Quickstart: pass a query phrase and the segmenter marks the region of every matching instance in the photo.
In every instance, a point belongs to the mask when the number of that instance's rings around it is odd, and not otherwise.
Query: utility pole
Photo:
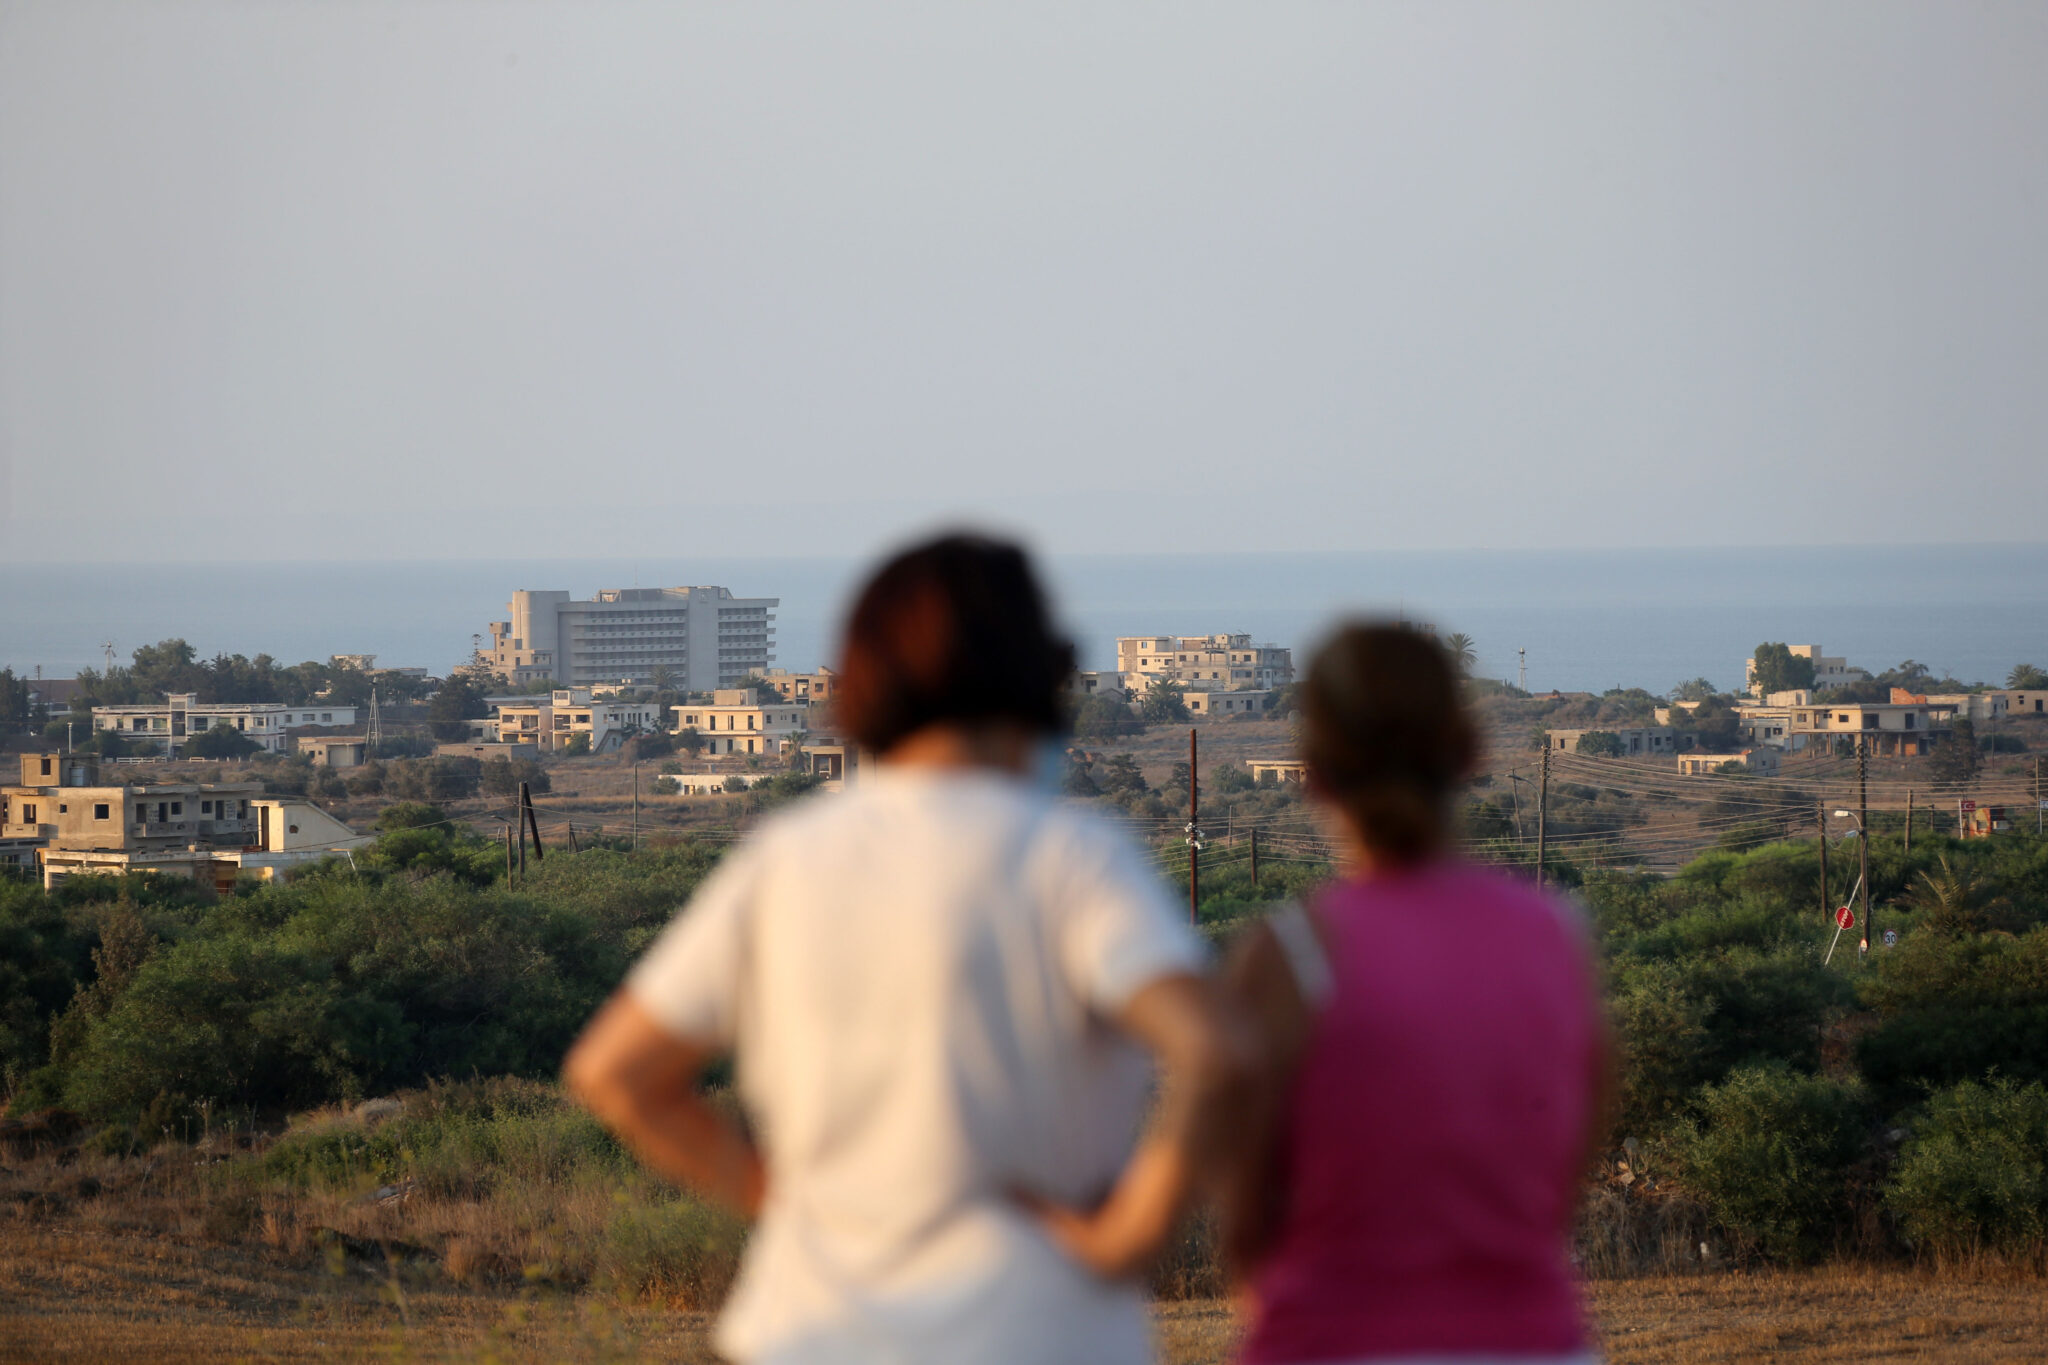
[[[1827,812],[1826,801],[1818,803],[1816,814],[1819,834],[1820,899],[1824,922],[1831,918],[1833,913],[1828,872],[1827,841]]]
[[[521,781],[519,792],[520,801],[527,827],[531,832],[536,861],[544,861],[544,851],[537,823],[537,816],[531,799],[529,783]]]
[[[637,852],[640,842],[640,803],[639,762],[636,758],[633,764],[633,815],[632,848]]]
[[[1903,850],[1905,854],[1910,854],[1914,815],[1914,794],[1913,789],[1909,788],[1907,794],[1907,802]]]
[[[1546,734],[1544,741],[1544,748],[1540,765],[1536,870],[1538,886],[1544,885],[1546,878],[1547,828],[1547,798],[1550,767],[1550,740]]]
[[[1255,897],[1258,889],[1258,829],[1253,827],[1250,838],[1250,877],[1252,889]]]
[[[1189,921],[1191,925],[1198,923],[1200,830],[1198,824],[1198,738],[1196,728],[1190,728],[1189,790],[1190,801],[1187,840],[1189,863]]]
[[[1873,929],[1870,921],[1869,834],[1867,794],[1867,768],[1868,746],[1860,734],[1858,740],[1859,823],[1859,849],[1863,931],[1861,950],[1867,953],[1873,938]]]
[[[512,822],[516,830],[517,848],[517,868],[522,881],[525,872],[526,854],[526,829],[524,824],[521,803],[515,803]]]
[[[514,878],[514,866],[512,840],[512,828],[510,824],[501,826],[504,842],[508,885],[512,883]]]
[[[2043,833],[2043,813],[2048,810],[2048,806],[2044,806],[2042,798],[2042,760],[2037,754],[2035,766],[2034,792],[2037,810],[2037,838]]]

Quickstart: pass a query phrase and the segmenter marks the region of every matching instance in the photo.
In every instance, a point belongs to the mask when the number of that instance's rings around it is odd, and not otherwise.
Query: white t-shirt
[[[768,1198],[716,1336],[721,1352],[747,1362],[1140,1362],[1150,1358],[1149,1325],[1138,1289],[1099,1282],[1060,1254],[1006,1193],[1019,1187],[1083,1206],[1102,1197],[1131,1149],[1147,1093],[1147,1060],[1106,1022],[1138,989],[1167,975],[1203,970],[1206,949],[1168,902],[1153,872],[1115,830],[1019,780],[987,772],[880,767],[845,796],[814,799],[774,819],[725,859],[630,975],[627,991],[677,1036],[736,1048],[738,1085],[769,1164]]]

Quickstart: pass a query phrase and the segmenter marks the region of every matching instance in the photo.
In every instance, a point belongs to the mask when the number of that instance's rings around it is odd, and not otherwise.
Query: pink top
[[[1587,1344],[1567,1255],[1599,1049],[1598,1007],[1587,946],[1574,909],[1525,883],[1475,866],[1440,864],[1335,886],[1314,907],[1328,952],[1332,990],[1317,1016],[1287,1105],[1280,1151],[1287,1191],[1274,1247],[1253,1281],[1259,1306],[1242,1357],[1255,1365],[1430,1354],[1565,1354]]]

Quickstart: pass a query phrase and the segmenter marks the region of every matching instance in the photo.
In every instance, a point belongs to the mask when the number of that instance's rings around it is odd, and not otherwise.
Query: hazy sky
[[[220,558],[857,552],[944,515],[1015,525],[1065,551],[2041,540],[2048,471],[2048,4],[1997,4],[1127,4],[119,3],[0,4],[0,558]]]

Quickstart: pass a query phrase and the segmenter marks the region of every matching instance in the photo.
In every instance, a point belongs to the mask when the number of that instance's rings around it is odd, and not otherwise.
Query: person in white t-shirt
[[[837,704],[841,726],[881,760],[843,795],[810,799],[775,817],[721,863],[571,1050],[565,1073],[571,1091],[656,1170],[758,1219],[715,1343],[742,1362],[1144,1362],[1152,1353],[1139,1276],[1168,1238],[1240,1079],[1236,1035],[1207,979],[1205,946],[1169,904],[1150,867],[1114,829],[1061,803],[1033,776],[1037,758],[1061,722],[1057,691],[1071,667],[1024,554],[1013,546],[957,535],[900,554],[870,580],[850,617]],[[728,1052],[758,1147],[698,1095],[698,1076]],[[1153,1060],[1164,1069],[1164,1096],[1141,1143]]]

